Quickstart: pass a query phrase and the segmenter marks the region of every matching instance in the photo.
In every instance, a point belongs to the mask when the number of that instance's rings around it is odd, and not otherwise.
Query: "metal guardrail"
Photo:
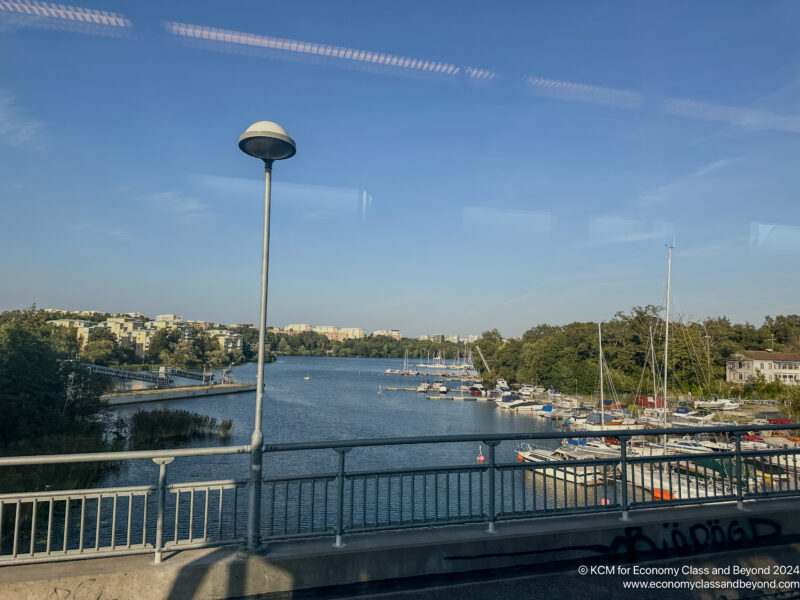
[[[110,376],[126,380],[135,380],[149,382],[158,385],[165,385],[172,382],[168,375],[156,373],[148,371],[131,371],[87,363],[80,363],[82,367],[87,368],[94,373]]]
[[[743,501],[750,499],[800,495],[800,447],[748,450],[742,448],[742,437],[752,426],[573,432],[550,432],[369,439],[264,445],[264,453],[331,451],[338,467],[332,472],[263,478],[261,537],[265,541],[303,537],[332,537],[335,546],[341,546],[345,535],[383,530],[485,522],[491,533],[498,522],[559,514],[616,512],[626,519],[629,511],[656,506]],[[160,562],[163,552],[186,548],[241,543],[247,538],[246,519],[249,482],[244,468],[240,479],[167,484],[168,465],[176,458],[250,453],[250,446],[0,458],[0,468],[62,463],[152,459],[158,466],[158,478],[151,485],[0,494],[0,565],[149,552]],[[348,453],[366,448],[373,452],[385,446],[477,443],[486,447],[487,455],[482,463],[365,470],[347,468]],[[497,448],[502,444],[571,438],[617,438],[621,455],[602,458],[562,459],[545,462],[518,462],[527,455],[524,446],[518,449],[516,462],[497,461]],[[694,434],[698,433],[729,435],[733,445],[718,453],[633,455],[626,442],[633,437]],[[760,431],[800,429],[798,424],[759,426]]]

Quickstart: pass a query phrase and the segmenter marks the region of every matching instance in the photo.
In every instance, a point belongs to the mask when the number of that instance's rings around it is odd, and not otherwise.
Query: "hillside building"
[[[794,385],[800,383],[800,353],[775,352],[770,350],[762,351],[748,351],[734,354],[726,362],[726,382],[744,384],[756,378],[761,374],[767,382],[778,381],[785,384]]]

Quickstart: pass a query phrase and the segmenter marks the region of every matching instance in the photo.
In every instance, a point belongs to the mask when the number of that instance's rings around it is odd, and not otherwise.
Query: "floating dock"
[[[229,384],[186,386],[163,389],[148,389],[127,391],[104,394],[101,398],[107,401],[110,406],[189,398],[237,393],[255,391],[257,386],[252,383],[233,383]]]

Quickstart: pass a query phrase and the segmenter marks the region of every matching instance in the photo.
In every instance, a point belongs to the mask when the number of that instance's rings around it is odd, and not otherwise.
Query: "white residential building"
[[[339,337],[342,339],[360,339],[364,337],[364,330],[360,328],[339,328]]]
[[[778,381],[790,385],[800,384],[800,353],[791,353],[768,351],[748,351],[734,354],[726,362],[726,382],[744,384],[761,374],[767,382]]]
[[[230,352],[234,350],[242,350],[243,346],[243,336],[240,334],[232,332],[228,330],[216,329],[210,329],[207,333],[217,339],[223,352]]]

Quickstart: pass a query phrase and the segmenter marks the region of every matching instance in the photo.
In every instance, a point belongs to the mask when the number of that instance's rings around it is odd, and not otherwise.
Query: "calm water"
[[[528,415],[517,415],[490,402],[439,400],[412,392],[386,391],[386,387],[416,387],[423,378],[383,374],[387,368],[402,368],[402,359],[282,357],[276,362],[265,366],[266,387],[262,426],[266,443],[368,438],[542,431],[551,429],[551,423]],[[367,468],[475,464],[479,444],[428,445],[354,449],[347,456],[348,468]],[[115,409],[121,415],[135,410],[160,408],[183,409],[235,422],[228,445],[249,444],[254,413],[255,392],[237,394],[132,405]],[[177,459],[169,467],[169,481],[175,482],[247,477],[248,456],[221,456]],[[265,476],[330,472],[336,469],[336,453],[329,451],[266,454],[264,462]],[[122,473],[109,479],[106,485],[151,483],[157,478],[157,467],[151,461],[135,461]],[[257,368],[253,362],[234,368],[235,381],[256,382]],[[505,442],[498,447],[498,461],[514,461],[514,442]],[[221,445],[217,437],[181,445],[183,447]],[[448,386],[457,387],[461,382],[449,381]],[[542,444],[555,447],[559,442]]]

